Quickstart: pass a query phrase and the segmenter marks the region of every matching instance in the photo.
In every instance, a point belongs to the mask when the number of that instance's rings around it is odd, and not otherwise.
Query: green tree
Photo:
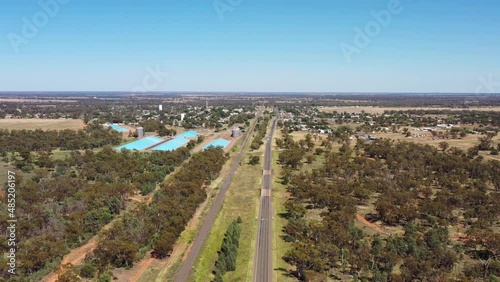
[[[173,247],[176,241],[177,237],[174,230],[170,229],[171,230],[166,230],[160,233],[159,237],[156,241],[154,245],[154,251],[157,256],[162,259],[167,257],[173,249]]]
[[[187,145],[187,148],[190,150],[194,149],[196,146],[196,142],[194,140],[190,140]]]
[[[204,142],[205,138],[204,136],[200,135],[199,135],[197,139],[197,143],[200,144]]]
[[[447,150],[449,147],[449,143],[445,141],[443,141],[439,143],[439,147],[443,152]]]
[[[80,275],[81,277],[90,279],[95,277],[97,269],[94,266],[90,264],[86,263],[87,264],[84,264],[80,270]]]
[[[158,131],[158,135],[164,137],[162,136],[166,136],[170,135],[170,130],[168,130],[165,126],[161,126]]]
[[[248,164],[252,165],[256,165],[260,163],[260,157],[258,156],[251,156],[248,162]]]

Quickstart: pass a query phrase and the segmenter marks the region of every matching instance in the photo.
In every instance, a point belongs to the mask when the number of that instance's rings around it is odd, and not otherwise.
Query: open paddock
[[[75,130],[82,129],[86,126],[83,121],[79,119],[0,119],[0,128],[12,130],[12,129],[21,130],[19,129],[33,130],[37,129],[48,130],[57,130],[70,129]]]
[[[296,143],[297,142],[304,139],[305,139],[307,134],[311,134],[312,138],[312,140],[315,144],[316,146],[320,146],[322,140],[326,139],[328,136],[328,134],[310,133],[312,132],[304,131],[294,131],[290,133],[290,135]],[[282,136],[279,137],[282,138]]]
[[[421,144],[425,144],[434,146],[439,148],[439,143],[444,141],[448,143],[450,148],[452,147],[456,147],[462,150],[466,151],[470,148],[480,143],[478,138],[484,135],[476,134],[469,134],[465,137],[461,139],[433,139],[431,133],[426,131],[410,131],[412,135],[428,135],[425,137],[413,137],[411,138],[405,137],[405,135],[401,133],[377,133],[369,135],[375,138],[385,138],[404,141],[413,142]],[[500,160],[500,155],[490,155],[490,151],[481,151],[480,154],[487,159],[493,159]],[[498,135],[493,138],[493,142],[496,144],[500,142],[500,136]]]

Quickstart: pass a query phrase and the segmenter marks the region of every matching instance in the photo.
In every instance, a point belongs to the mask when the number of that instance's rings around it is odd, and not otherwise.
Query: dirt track
[[[360,214],[356,214],[356,219],[360,222],[366,226],[367,226],[381,233],[387,233],[383,228],[375,224],[368,221],[364,216]]]
[[[79,264],[83,262],[86,256],[92,252],[96,247],[100,237],[98,234],[90,239],[87,243],[80,247],[76,249],[71,250],[68,254],[64,256],[59,266],[70,264],[74,266]],[[61,273],[54,271],[43,279],[44,282],[55,282]],[[140,203],[145,201],[149,203],[152,198],[152,193],[150,196],[143,198],[136,196],[130,196],[129,200]],[[101,232],[109,229],[113,223],[120,219],[121,215],[114,219],[109,223],[103,227],[102,226]]]
[[[153,258],[149,258],[149,259],[141,261],[138,266],[139,266],[136,273],[131,277],[130,282],[134,282],[138,280],[146,270],[150,267],[151,263],[156,259]]]
[[[97,244],[99,236],[94,236],[89,242],[80,247],[76,249],[75,249],[65,256],[61,262],[61,266],[66,264],[77,265],[79,264],[85,259],[86,255],[93,251]],[[59,273],[53,272],[42,281],[49,282],[55,282],[58,278]]]
[[[364,225],[373,229],[378,232],[387,234],[388,232],[386,231],[381,227],[375,224],[370,222],[364,218],[364,216],[360,214],[356,214],[356,219]],[[451,238],[451,241],[456,242],[464,242],[471,241],[472,239],[465,237],[455,237]]]

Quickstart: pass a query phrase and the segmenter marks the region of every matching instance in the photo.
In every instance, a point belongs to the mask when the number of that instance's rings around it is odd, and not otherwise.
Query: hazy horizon
[[[305,97],[309,96],[314,97],[322,96],[334,98],[337,97],[344,98],[347,96],[357,97],[398,96],[407,96],[411,97],[426,96],[448,96],[469,97],[473,96],[482,97],[500,97],[500,93],[451,93],[397,92],[273,92],[269,91],[257,92],[246,92],[236,91],[232,92],[226,91],[158,91],[141,93],[137,93],[122,91],[0,91],[0,96],[19,96],[24,97],[37,96],[46,97],[58,96],[62,97],[69,96],[86,96],[91,97],[122,96],[126,97],[133,96],[182,96],[186,95],[201,96],[271,96],[281,97],[285,96],[298,97]]]

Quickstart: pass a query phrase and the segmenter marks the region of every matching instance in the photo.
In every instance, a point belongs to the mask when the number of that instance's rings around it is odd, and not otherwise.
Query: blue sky
[[[480,77],[500,82],[500,1],[494,0],[401,0],[396,13],[387,7],[395,0],[144,0],[3,0],[0,12],[0,90],[7,91],[94,90],[117,91],[130,91],[139,87],[157,91],[247,91],[342,92],[474,92],[480,83]],[[378,26],[370,35],[364,34],[370,42],[367,46],[357,44],[355,28],[364,29]],[[53,3],[59,1],[55,12],[49,15],[40,3]],[[390,16],[390,20],[377,23],[372,11]],[[348,61],[341,46],[351,46],[355,51]],[[153,79],[149,73],[155,69],[165,73]],[[25,26],[37,27],[36,33]],[[500,92],[497,82],[495,91]]]

